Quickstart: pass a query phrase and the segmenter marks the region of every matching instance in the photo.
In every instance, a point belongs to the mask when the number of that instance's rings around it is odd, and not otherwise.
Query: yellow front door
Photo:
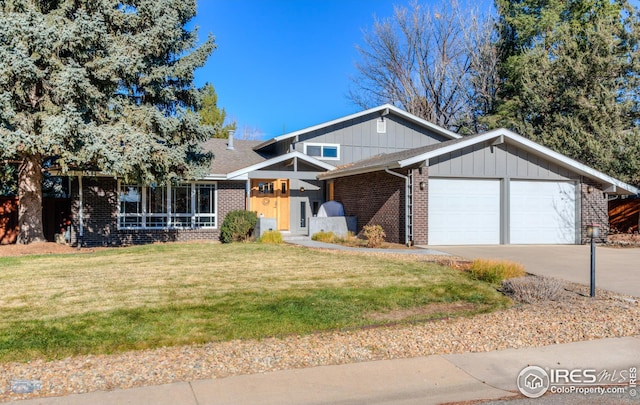
[[[259,217],[271,218],[275,218],[278,230],[289,230],[290,215],[289,190],[289,183],[288,179],[253,179],[251,182],[251,210],[256,211]]]

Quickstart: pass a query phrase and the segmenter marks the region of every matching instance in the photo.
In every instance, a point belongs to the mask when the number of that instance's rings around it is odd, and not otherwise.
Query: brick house
[[[207,177],[175,184],[148,186],[132,184],[102,173],[71,173],[70,190],[73,217],[72,242],[84,245],[113,245],[218,238],[220,226],[229,210],[244,209],[255,211],[262,217],[274,219],[278,230],[290,235],[308,235],[309,218],[315,215],[323,201],[336,200],[344,204],[345,214],[358,216],[358,230],[369,223],[383,225],[389,241],[411,244],[463,244],[584,243],[586,224],[597,223],[608,229],[607,199],[609,195],[636,195],[639,190],[504,129],[466,137],[462,137],[390,105],[384,105],[264,141],[211,139],[202,146],[215,155]]]

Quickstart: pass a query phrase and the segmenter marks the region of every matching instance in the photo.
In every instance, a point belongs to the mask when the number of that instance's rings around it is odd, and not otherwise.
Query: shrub
[[[386,235],[381,225],[368,225],[363,227],[363,234],[367,240],[367,246],[371,248],[377,248],[382,246],[384,239]]]
[[[242,210],[234,210],[236,211],[231,211],[226,215],[220,230],[220,238],[223,243],[240,242],[244,242],[250,239],[257,222],[257,214],[254,212]]]
[[[491,283],[497,283],[503,280],[517,277],[521,277],[525,275],[524,266],[518,263],[504,260],[475,259],[471,264],[469,271],[474,278]]]
[[[516,301],[526,303],[531,303],[539,301],[552,300],[554,301],[562,299],[565,294],[565,282],[561,280],[553,278],[540,276],[528,276],[526,277],[514,278],[502,281],[502,292]]]
[[[282,234],[278,231],[265,231],[259,239],[260,243],[274,244],[278,244],[283,243],[283,239]]]
[[[326,232],[322,231],[316,233],[312,235],[311,239],[315,241],[321,242],[330,243],[334,242],[337,238],[337,236],[332,232]]]

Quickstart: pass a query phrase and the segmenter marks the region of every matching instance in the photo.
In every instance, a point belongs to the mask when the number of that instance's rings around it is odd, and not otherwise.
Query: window
[[[141,227],[143,223],[142,220],[143,216],[142,203],[142,187],[135,185],[123,185],[119,194],[120,198],[119,213],[118,212],[119,222],[119,226],[126,227]]]
[[[216,186],[211,184],[195,184],[196,198],[195,227],[215,227],[216,225],[215,207],[216,203],[215,194]]]
[[[339,151],[340,145],[336,144],[317,144],[305,143],[304,146],[305,153],[309,156],[315,157],[319,159],[334,160],[339,160],[340,158]]]
[[[171,225],[175,227],[190,227],[192,223],[192,218],[191,189],[191,184],[182,184],[171,187]]]
[[[119,194],[118,227],[123,228],[213,228],[217,227],[216,207],[217,206],[216,193],[216,183],[201,183],[193,182],[175,185],[143,187],[138,185],[121,184]]]
[[[167,200],[165,187],[148,187],[146,195],[146,211],[147,215],[146,222],[146,227],[163,227],[167,226],[167,212],[166,208]]]

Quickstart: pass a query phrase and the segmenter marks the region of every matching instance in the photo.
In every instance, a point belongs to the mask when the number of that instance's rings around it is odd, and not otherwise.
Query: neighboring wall
[[[18,199],[15,197],[0,197],[0,245],[15,243],[19,231],[18,220]]]
[[[70,200],[67,198],[60,198],[44,197],[42,204],[42,221],[43,233],[47,241],[54,242],[56,233],[64,233],[64,224],[69,217],[70,209]],[[0,245],[17,243],[16,242],[19,231],[18,218],[18,197],[0,197]]]
[[[609,202],[608,206],[611,230],[614,231],[624,233],[639,232],[640,216],[640,198],[628,198],[626,199],[617,199]]]
[[[245,209],[245,182],[219,182],[217,194],[218,228],[214,229],[127,229],[119,230],[117,226],[117,208],[119,204],[117,190],[117,180],[112,178],[95,178],[85,177],[83,181],[83,205],[84,233],[82,240],[82,246],[107,246],[161,242],[196,240],[219,240],[219,228],[227,213],[232,210]],[[78,182],[76,177],[72,184],[72,206],[73,222],[72,243],[77,243],[79,238],[79,209]]]

